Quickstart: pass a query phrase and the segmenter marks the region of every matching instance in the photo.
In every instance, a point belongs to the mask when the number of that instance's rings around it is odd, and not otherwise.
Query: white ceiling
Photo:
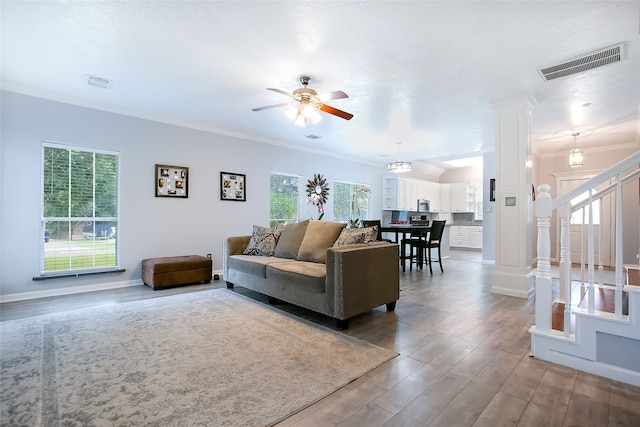
[[[528,92],[537,100],[531,125],[534,153],[567,152],[573,147],[572,132],[581,132],[578,142],[582,149],[622,143],[640,147],[640,1],[612,2],[423,1],[325,2],[213,2],[142,1],[138,2],[1,2],[2,88],[115,112],[284,145],[299,145],[379,164],[397,160],[423,161],[443,168],[442,160],[467,156],[493,150],[495,118],[491,103]],[[310,86],[320,93],[342,89],[350,98],[328,101],[329,105],[354,114],[350,122],[327,114],[319,124],[299,128],[284,116],[285,107],[253,113],[250,109],[288,101],[284,95],[265,90],[268,86],[290,92],[299,87],[299,75],[311,75]],[[628,52],[625,61],[544,83],[536,70],[624,41]],[[88,74],[114,80],[109,90],[86,85]],[[318,135],[320,139],[306,139],[305,134]]]

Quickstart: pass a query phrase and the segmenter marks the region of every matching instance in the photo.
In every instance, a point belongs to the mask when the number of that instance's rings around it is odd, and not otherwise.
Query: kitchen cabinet
[[[382,186],[383,194],[383,210],[390,210],[397,209],[397,188],[398,186],[396,177],[383,177],[383,188]]]
[[[450,210],[453,212],[474,212],[475,196],[475,191],[473,186],[465,183],[457,183],[453,184],[450,184]]]
[[[430,204],[430,212],[441,212],[441,205],[440,184],[436,182],[426,181],[421,181],[421,187],[420,198],[424,199],[429,200]]]
[[[450,246],[455,247],[468,247],[468,226],[451,226],[450,231]]]
[[[398,210],[417,211],[417,199],[425,199],[430,201],[430,212],[474,212],[475,202],[475,191],[473,186],[466,183],[440,183],[423,180],[393,176],[384,176],[383,181],[383,210]]]
[[[414,211],[417,209],[418,189],[418,180],[408,178],[394,177],[383,177],[383,209],[390,210],[403,210]]]
[[[482,226],[468,226],[468,248],[482,248],[483,239],[483,235]]]
[[[450,244],[452,247],[482,249],[482,226],[451,226],[451,242]]]
[[[451,188],[451,184],[440,184],[440,207],[439,212],[449,212],[451,209],[451,200],[450,196]]]

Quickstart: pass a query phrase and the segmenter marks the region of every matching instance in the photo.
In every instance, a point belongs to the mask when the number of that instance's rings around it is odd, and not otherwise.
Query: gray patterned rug
[[[219,289],[118,304],[92,309],[1,323],[1,417],[0,424],[15,426],[142,426],[255,426],[272,425],[324,397],[398,354],[393,352],[288,315],[225,289]]]

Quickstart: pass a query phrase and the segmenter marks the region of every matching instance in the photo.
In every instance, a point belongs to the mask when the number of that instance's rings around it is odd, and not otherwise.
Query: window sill
[[[55,273],[33,277],[32,280],[34,281],[38,281],[51,279],[68,278],[85,276],[92,275],[114,273],[118,273],[125,272],[125,269],[111,269],[107,270],[84,272],[79,272],[75,273],[67,272],[56,274]]]

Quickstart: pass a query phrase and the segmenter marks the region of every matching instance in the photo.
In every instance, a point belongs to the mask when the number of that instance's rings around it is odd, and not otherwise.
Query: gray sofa
[[[269,301],[281,300],[336,318],[338,329],[347,329],[349,318],[381,305],[386,305],[387,311],[393,311],[399,296],[399,271],[398,244],[375,241],[377,234],[376,229],[345,229],[344,224],[333,222],[308,220],[285,226],[282,230],[254,226],[252,235],[228,237],[223,246],[223,277],[229,288],[238,285],[269,296]]]

